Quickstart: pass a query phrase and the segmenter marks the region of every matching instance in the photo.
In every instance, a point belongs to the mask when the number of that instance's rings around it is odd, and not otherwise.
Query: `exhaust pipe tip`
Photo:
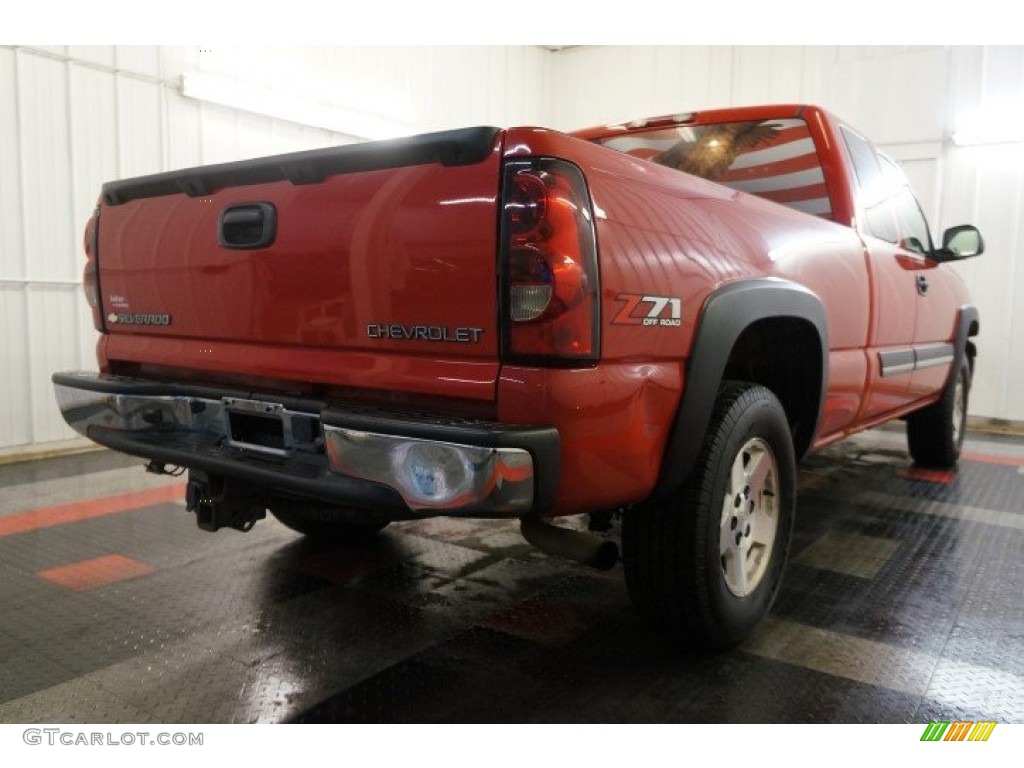
[[[536,548],[548,554],[564,558],[600,570],[610,570],[619,560],[619,548],[614,542],[601,539],[588,533],[559,527],[534,516],[528,516],[521,519],[521,532],[526,541]]]

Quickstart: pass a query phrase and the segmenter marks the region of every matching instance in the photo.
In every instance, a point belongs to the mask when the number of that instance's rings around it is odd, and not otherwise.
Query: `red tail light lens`
[[[87,302],[92,310],[94,326],[101,334],[105,331],[99,285],[98,264],[98,231],[99,209],[98,207],[86,225],[84,236],[84,248],[86,256],[86,263],[83,273],[83,288]]]
[[[589,196],[580,169],[566,161],[543,158],[506,163],[503,190],[502,254],[503,302],[503,358],[545,365],[571,365],[594,362],[599,358],[599,292],[596,242]]]
[[[513,175],[508,190],[509,194],[505,201],[505,209],[508,215],[511,232],[516,235],[524,235],[534,231],[543,220],[546,212],[547,197],[543,179],[525,169]]]

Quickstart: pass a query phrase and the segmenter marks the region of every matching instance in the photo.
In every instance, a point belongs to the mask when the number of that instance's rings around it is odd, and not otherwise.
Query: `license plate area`
[[[292,443],[288,421],[285,417],[283,406],[279,404],[256,401],[224,398],[226,428],[229,446],[279,456],[287,456]]]

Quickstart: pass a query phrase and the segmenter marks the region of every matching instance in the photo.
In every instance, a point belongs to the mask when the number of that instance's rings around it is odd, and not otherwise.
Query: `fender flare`
[[[827,387],[829,346],[826,313],[821,299],[804,286],[777,278],[762,278],[728,283],[711,293],[705,302],[696,325],[695,338],[686,366],[683,396],[663,455],[659,480],[653,492],[661,494],[677,489],[689,474],[701,450],[729,357],[737,340],[750,325],[760,320],[786,318],[807,321],[816,331],[820,340],[822,373],[817,413],[812,439],[823,412]]]
[[[972,305],[963,305],[959,308],[957,320],[956,331],[954,342],[954,363],[951,367],[946,386],[953,382],[959,373],[964,357],[967,353],[968,341],[969,337],[977,335],[980,328],[980,322],[978,310]],[[972,324],[978,326],[973,334],[970,331]],[[969,373],[973,374],[973,362]]]

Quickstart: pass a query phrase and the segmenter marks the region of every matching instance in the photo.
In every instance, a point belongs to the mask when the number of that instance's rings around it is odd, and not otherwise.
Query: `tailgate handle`
[[[223,247],[237,249],[254,249],[267,247],[273,243],[276,233],[276,209],[272,204],[263,202],[234,205],[221,211],[218,221],[218,242]]]

